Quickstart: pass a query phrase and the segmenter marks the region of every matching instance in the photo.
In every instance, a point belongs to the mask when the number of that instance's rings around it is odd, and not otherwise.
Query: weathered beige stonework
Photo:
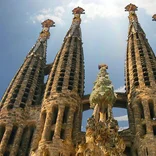
[[[156,156],[156,151],[155,147],[156,143],[155,139],[156,131],[155,115],[156,105],[156,62],[154,53],[151,48],[146,38],[146,36],[138,21],[137,16],[135,12],[137,9],[136,5],[130,4],[125,8],[129,13],[129,29],[128,40],[127,51],[126,74],[126,87],[128,102],[128,111],[129,117],[130,129],[134,138],[132,146],[132,155],[147,156]]]
[[[64,42],[61,48],[54,61],[47,83],[43,100],[42,105],[40,118],[36,133],[34,137],[34,140],[32,144],[32,148],[31,155],[38,156],[47,155],[56,156],[60,155],[67,156],[71,156],[75,154],[75,145],[79,132],[80,134],[81,122],[82,111],[81,104],[81,98],[83,94],[84,82],[84,73],[83,56],[80,25],[81,21],[80,15],[85,12],[82,8],[78,7],[73,10],[74,18],[71,27],[67,33],[65,37]]]
[[[47,40],[50,36],[49,29],[55,23],[51,20],[47,20],[42,23],[43,28],[41,33],[36,43],[27,56],[23,64],[13,79],[5,93],[0,104],[0,109],[1,107],[0,114],[0,156],[5,156],[28,155],[30,151],[31,144],[34,132],[36,128],[37,121],[39,117],[41,106],[40,104],[42,99],[44,80],[44,71],[46,59],[46,54]]]
[[[105,64],[99,66],[100,71],[98,75],[97,80],[95,81],[93,90],[90,96],[90,101],[91,107],[95,108],[94,109],[92,117],[88,119],[87,123],[85,141],[78,145],[76,156],[100,156],[104,155],[109,156],[122,156],[125,154],[123,154],[125,147],[124,141],[119,137],[118,132],[118,126],[117,121],[113,118],[112,113],[112,108],[113,104],[115,101],[115,95],[113,87],[111,81],[109,80],[109,76],[106,70],[108,68]]]

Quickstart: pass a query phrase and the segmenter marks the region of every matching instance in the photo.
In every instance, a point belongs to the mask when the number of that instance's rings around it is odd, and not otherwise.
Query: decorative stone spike
[[[91,105],[94,109],[94,111],[92,117],[88,119],[87,123],[86,132],[86,141],[78,145],[76,156],[123,156],[124,148],[125,150],[125,145],[122,139],[119,137],[118,132],[118,126],[117,121],[113,118],[112,113],[112,109],[113,103],[115,100],[115,96],[113,88],[107,72],[106,69],[108,69],[108,66],[104,64],[100,65],[99,64],[100,73],[99,73],[92,92],[90,97],[90,101]],[[103,114],[104,117],[105,115],[105,118],[101,118]],[[100,119],[97,118],[100,116]]]
[[[49,39],[50,35],[49,28],[51,27],[55,27],[54,23],[55,24],[56,23],[52,20],[49,19],[45,20],[45,21],[41,23],[43,28],[42,33],[41,31],[39,39],[40,41],[44,41],[48,39]]]
[[[128,12],[133,11],[137,11],[138,9],[139,8],[135,5],[130,3],[130,4],[125,7],[125,11],[130,11]]]
[[[35,122],[34,115],[32,118],[31,113],[34,111],[36,115],[36,120],[39,116],[39,112],[41,100],[43,94],[44,76],[44,71],[46,64],[46,56],[47,40],[50,36],[49,29],[54,25],[53,21],[48,19],[41,24],[43,28],[36,43],[30,51],[27,56],[22,65],[10,84],[4,95],[0,104],[0,134],[1,140],[0,151],[0,155],[12,155],[10,156],[19,155],[28,155],[28,151],[30,150],[30,146],[32,139],[37,119]],[[29,121],[33,121],[32,125],[31,131]],[[12,125],[9,128],[8,125]],[[4,126],[4,131],[3,129]]]
[[[136,10],[137,12],[138,8],[136,5],[130,3],[130,4],[125,7],[125,11],[128,11],[129,13],[129,19],[130,23],[134,23],[135,27],[136,30],[137,28],[136,22],[138,22],[138,20],[137,16],[135,12]]]
[[[145,33],[142,28],[138,20],[137,16],[135,12],[138,8],[134,5],[130,4],[125,8],[129,13],[129,26],[127,46],[126,70],[126,91],[128,104],[127,105],[127,110],[128,108],[130,130],[134,136],[134,140],[131,147],[132,151],[132,155],[140,155],[138,156],[146,155],[155,156],[156,154],[155,145],[150,142],[155,142],[155,138],[154,138],[152,133],[155,133],[154,129],[154,123],[153,118],[155,118],[155,110],[156,102],[155,104],[156,94],[155,96],[156,88],[156,62],[155,55],[149,43]],[[156,20],[156,15],[154,15],[152,20]]]
[[[152,20],[155,21],[156,21],[156,15],[155,13],[152,17]]]
[[[49,27],[47,28],[51,27],[55,27],[55,22],[53,20],[49,19],[45,20],[45,21],[41,23],[43,28],[45,27]]]
[[[41,115],[43,110],[47,113],[43,120],[43,114],[40,118],[39,125],[41,122],[41,126],[38,126],[38,131],[35,137],[31,152],[33,156],[51,155],[55,156],[62,155],[66,156],[75,155],[75,150],[74,143],[76,144],[78,136],[80,133],[81,121],[80,119],[82,115],[81,108],[81,97],[83,96],[84,84],[84,74],[83,53],[81,37],[81,30],[80,26],[81,20],[80,16],[85,10],[79,7],[73,10],[74,16],[71,26],[65,37],[64,42],[62,46],[53,63],[46,86],[41,111]],[[49,26],[49,21],[47,21],[48,25],[44,23],[44,25]],[[46,37],[46,32],[43,32],[45,35]]]
[[[97,79],[94,84],[93,90],[90,96],[90,102],[91,108],[94,108],[97,104],[99,109],[100,115],[100,120],[104,120],[102,118],[102,113],[104,116],[110,104],[112,107],[112,105],[115,101],[116,97],[115,99],[114,89],[112,84],[110,80],[109,81],[109,76],[106,70],[107,68],[108,70],[108,66],[104,64],[103,65],[99,65],[100,72],[99,73]]]
[[[75,8],[72,10],[73,14],[84,14],[84,10],[85,11],[83,8],[79,7],[78,7],[76,8]]]

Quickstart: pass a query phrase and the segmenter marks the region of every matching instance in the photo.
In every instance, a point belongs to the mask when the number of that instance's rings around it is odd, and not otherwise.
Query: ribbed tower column
[[[54,61],[47,83],[44,96],[40,118],[41,125],[37,135],[33,144],[32,151],[32,155],[40,156],[44,155],[53,156],[61,156],[59,155],[67,156],[71,156],[75,154],[73,133],[78,134],[81,128],[81,118],[77,123],[76,120],[82,114],[81,107],[81,98],[83,94],[84,86],[84,72],[83,53],[81,37],[81,31],[80,26],[81,20],[80,15],[84,13],[84,10],[79,7],[73,10],[74,17],[71,26],[64,39],[64,42]]]
[[[136,13],[137,7],[132,4],[127,5],[124,10],[129,11],[129,28],[128,37],[127,50],[126,67],[125,72],[126,70],[126,90],[128,98],[128,111],[130,122],[130,129],[131,129],[135,139],[134,139],[132,151],[133,155],[144,156],[156,156],[156,148],[155,150],[156,142],[156,99],[156,61],[154,53],[152,49],[149,44],[145,34],[138,21]]]
[[[46,54],[47,40],[50,36],[49,29],[55,23],[51,20],[47,20],[42,23],[43,29],[36,43],[27,56],[24,62],[11,82],[4,95],[0,104],[0,155],[9,155],[11,156],[20,155],[20,149],[23,155],[28,155],[30,149],[30,145],[32,138],[35,126],[30,126],[26,123],[29,116],[28,109],[29,111],[30,107],[41,103],[42,92],[44,81],[44,71],[46,60]],[[30,129],[30,136],[26,135]],[[23,142],[28,144],[23,147]]]

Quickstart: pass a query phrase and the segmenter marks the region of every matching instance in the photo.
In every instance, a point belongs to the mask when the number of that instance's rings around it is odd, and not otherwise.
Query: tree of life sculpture
[[[114,103],[116,98],[114,93],[114,89],[112,84],[109,78],[109,76],[106,70],[108,69],[108,66],[104,64],[100,65],[99,66],[100,71],[97,77],[97,79],[94,84],[93,90],[90,96],[90,104],[91,108],[94,108],[94,112],[93,114],[95,118],[96,121],[98,121],[98,120],[103,122],[107,120],[108,118],[112,116],[111,112],[113,111],[111,110],[113,103]]]

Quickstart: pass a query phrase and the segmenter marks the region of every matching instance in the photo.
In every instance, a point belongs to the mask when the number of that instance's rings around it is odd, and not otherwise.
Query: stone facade
[[[136,5],[130,4],[124,9],[129,12],[129,29],[127,49],[126,75],[126,87],[128,103],[128,110],[130,127],[131,131],[134,136],[134,139],[132,147],[132,155],[143,155],[147,156],[148,155],[152,156],[156,155],[155,145],[155,141],[156,129],[155,123],[156,95],[155,96],[156,88],[156,61],[154,53],[152,49],[149,44],[145,34],[138,21],[137,16],[135,12],[137,9]]]
[[[47,40],[50,36],[49,29],[55,23],[51,20],[47,20],[42,23],[43,28],[36,43],[30,51],[21,67],[13,79],[5,93],[1,101],[0,106],[1,109],[0,114],[0,142],[1,140],[0,149],[0,155],[28,155],[30,151],[31,143],[35,129],[37,124],[37,120],[39,116],[41,108],[40,104],[42,99],[43,94],[44,82],[44,69],[46,65],[46,56]]]
[[[156,94],[156,62],[154,53],[148,42],[145,34],[138,21],[136,13],[137,7],[132,4],[126,6],[125,10],[129,12],[129,25],[125,73],[126,83],[126,93],[115,93],[107,72],[107,65],[99,65],[100,71],[91,95],[84,95],[84,61],[80,23],[81,25],[81,14],[84,14],[84,9],[78,7],[73,10],[74,17],[70,28],[65,37],[61,48],[52,64],[46,65],[46,56],[47,40],[50,35],[49,28],[54,26],[54,22],[48,19],[42,23],[43,28],[36,43],[30,51],[26,58],[5,92],[0,103],[0,156],[75,156],[92,156],[96,155],[103,156],[156,156],[156,151],[155,147],[156,143]],[[126,108],[128,111],[129,123],[130,127],[128,129],[118,132],[118,126],[112,115],[112,107]],[[94,113],[88,120],[86,132],[81,132],[82,111],[91,109],[90,106],[94,109]],[[49,75],[47,82],[44,85],[44,75]],[[153,20],[156,21],[156,15],[153,15]]]

